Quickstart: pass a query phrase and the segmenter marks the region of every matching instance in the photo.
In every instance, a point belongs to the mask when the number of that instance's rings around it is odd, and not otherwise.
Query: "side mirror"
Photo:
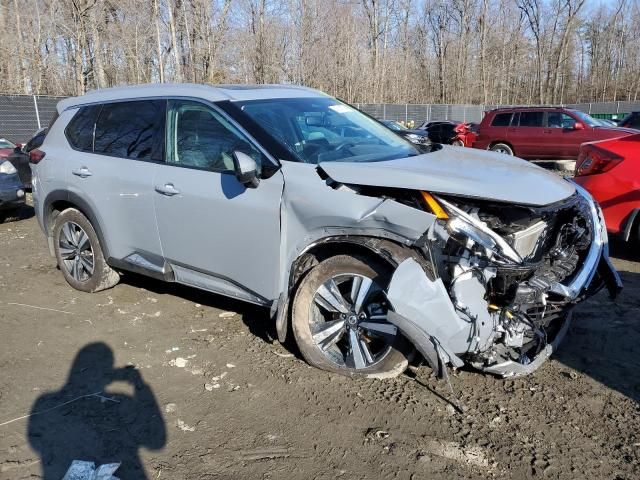
[[[233,154],[234,169],[237,180],[247,188],[257,188],[260,182],[256,161],[250,156],[240,151],[234,151]]]
[[[576,121],[573,127],[574,130],[584,130],[585,128],[584,124]]]

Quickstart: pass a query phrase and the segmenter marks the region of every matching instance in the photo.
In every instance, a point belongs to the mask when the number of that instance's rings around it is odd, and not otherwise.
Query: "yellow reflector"
[[[435,214],[438,219],[443,219],[445,220],[449,218],[447,213],[445,211],[439,204],[436,200],[430,193],[421,190],[421,195],[433,214]]]

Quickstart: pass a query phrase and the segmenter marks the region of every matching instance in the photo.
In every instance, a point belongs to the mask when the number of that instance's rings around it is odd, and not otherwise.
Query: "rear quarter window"
[[[544,112],[520,112],[519,127],[543,127]]]
[[[491,124],[491,126],[498,126],[496,127],[508,126],[510,125],[512,116],[512,113],[500,113],[496,114]]]
[[[65,129],[65,134],[68,141],[74,149],[85,151],[93,151],[93,140],[94,126],[101,109],[100,105],[93,106],[81,107],[76,113]]]

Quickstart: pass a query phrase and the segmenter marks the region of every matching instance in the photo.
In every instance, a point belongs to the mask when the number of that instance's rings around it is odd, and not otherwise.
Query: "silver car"
[[[568,328],[573,306],[606,285],[613,296],[622,288],[619,277],[609,262],[606,232],[600,208],[583,188],[520,159],[478,150],[453,148],[437,144],[414,145],[350,106],[320,92],[295,86],[211,86],[162,84],[101,90],[59,102],[58,115],[40,148],[31,153],[35,210],[51,251],[68,283],[80,291],[93,292],[115,286],[122,272],[132,271],[269,307],[282,342],[290,329],[305,359],[314,366],[340,374],[385,377],[401,374],[416,349],[440,375],[447,375],[447,366],[469,366],[504,377],[530,373],[548,358]]]

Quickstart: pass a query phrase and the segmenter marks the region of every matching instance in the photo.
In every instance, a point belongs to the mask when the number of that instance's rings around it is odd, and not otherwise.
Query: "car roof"
[[[211,101],[242,101],[277,98],[328,97],[325,93],[307,87],[292,85],[210,85],[183,83],[157,83],[131,86],[114,87],[89,91],[84,95],[65,99],[60,101],[57,106],[59,112],[82,105],[122,100],[171,96],[200,98]]]
[[[503,112],[517,111],[540,110],[576,110],[571,108],[558,106],[519,106],[515,107],[499,107],[491,110],[488,112],[500,112],[505,111]]]

